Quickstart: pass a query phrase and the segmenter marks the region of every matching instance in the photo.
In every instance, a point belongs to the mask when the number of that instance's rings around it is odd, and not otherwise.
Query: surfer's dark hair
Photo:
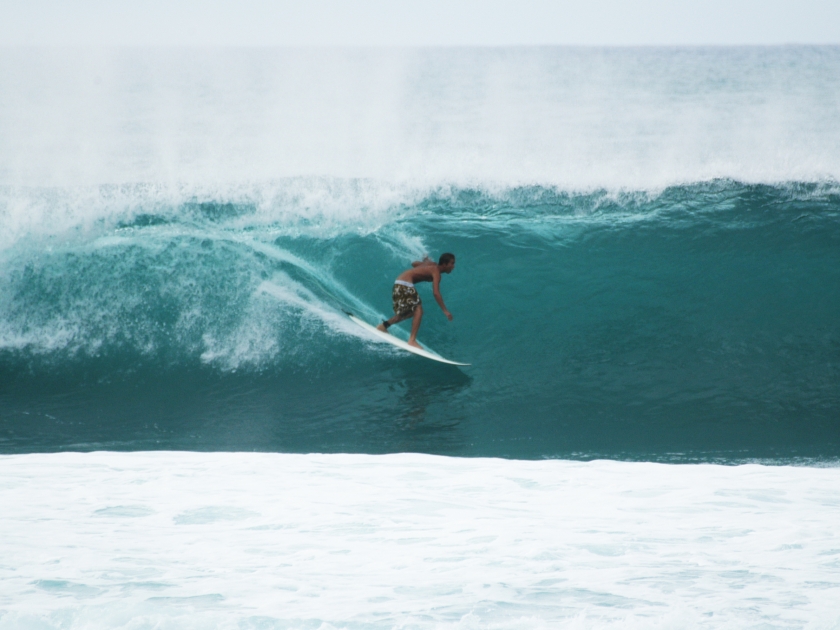
[[[451,253],[443,253],[439,259],[439,265],[442,266],[446,265],[455,260],[455,255]]]

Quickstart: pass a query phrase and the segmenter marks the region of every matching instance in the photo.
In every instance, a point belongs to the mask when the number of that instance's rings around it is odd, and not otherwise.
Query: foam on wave
[[[664,215],[688,211],[697,214],[718,212],[730,206],[746,192],[766,190],[784,204],[830,201],[840,195],[840,182],[788,182],[763,188],[729,180],[719,180],[651,190],[598,190],[578,192],[552,186],[506,186],[486,184],[465,189],[449,184],[428,187],[366,180],[326,178],[293,178],[268,182],[209,187],[202,185],[135,185],[56,188],[0,186],[0,254],[20,243],[29,243],[31,247],[50,247],[60,243],[89,242],[107,234],[126,237],[140,230],[171,225],[203,232],[214,225],[229,233],[259,234],[259,238],[298,237],[329,239],[345,234],[384,234],[392,225],[429,216],[454,224],[497,229],[514,226],[538,231],[550,223],[569,225],[578,223],[647,221]],[[422,241],[402,231],[392,231],[391,247],[402,254],[421,255],[426,252]]]

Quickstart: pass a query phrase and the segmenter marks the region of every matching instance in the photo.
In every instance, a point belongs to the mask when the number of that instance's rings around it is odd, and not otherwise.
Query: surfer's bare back
[[[395,315],[379,324],[376,329],[384,332],[392,325],[413,316],[411,333],[407,343],[412,346],[420,347],[416,340],[417,335],[423,315],[422,302],[414,286],[416,283],[432,281],[433,285],[433,295],[447,319],[451,321],[453,317],[446,307],[439,289],[440,280],[443,273],[449,274],[455,268],[455,256],[450,253],[443,253],[437,264],[427,257],[420,261],[412,262],[412,268],[401,273],[395,281],[393,292],[393,308]]]

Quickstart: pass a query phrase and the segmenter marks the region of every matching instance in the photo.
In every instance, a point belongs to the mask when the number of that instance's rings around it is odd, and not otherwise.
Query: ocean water
[[[431,49],[425,50],[5,49],[0,54],[0,628],[199,627],[321,628],[550,627],[837,627],[840,571],[836,562],[840,441],[840,47],[714,49]],[[454,321],[445,321],[426,284],[420,341],[466,368],[438,365],[378,342],[345,318],[349,310],[373,323],[390,315],[391,282],[412,260],[455,252],[458,266],[440,285]]]

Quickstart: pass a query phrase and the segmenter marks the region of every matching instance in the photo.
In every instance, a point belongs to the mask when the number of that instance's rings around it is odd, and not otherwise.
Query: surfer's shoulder
[[[411,263],[413,267],[426,266],[433,265],[437,265],[427,256],[420,261],[414,261]]]

